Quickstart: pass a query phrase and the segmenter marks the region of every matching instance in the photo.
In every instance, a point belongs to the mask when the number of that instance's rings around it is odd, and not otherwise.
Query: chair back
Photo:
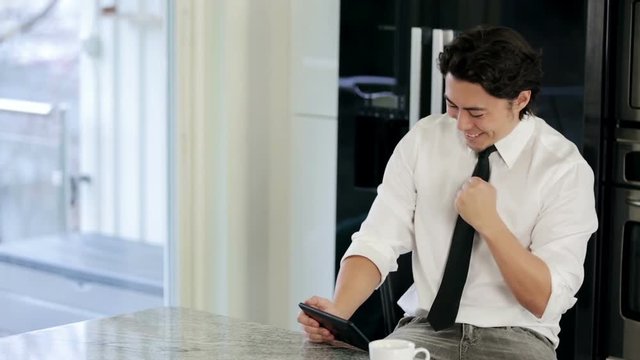
[[[411,264],[411,253],[407,253],[399,257],[398,262],[398,270],[389,274],[387,278],[379,289],[381,304],[381,311],[383,316],[384,332],[387,336],[395,329],[396,325],[403,315],[402,309],[398,306],[397,302],[399,299],[413,283],[412,269]]]

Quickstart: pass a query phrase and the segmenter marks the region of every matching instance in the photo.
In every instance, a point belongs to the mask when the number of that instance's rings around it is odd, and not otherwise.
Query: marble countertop
[[[183,308],[171,308],[167,307],[147,310],[125,315],[82,322],[0,338],[0,359],[22,360],[57,359],[73,360],[78,359],[104,360],[117,359],[194,359],[234,359],[329,359],[333,360],[350,359],[368,359],[368,353],[358,350],[324,344],[309,343],[301,333],[261,324],[237,320],[200,311]]]

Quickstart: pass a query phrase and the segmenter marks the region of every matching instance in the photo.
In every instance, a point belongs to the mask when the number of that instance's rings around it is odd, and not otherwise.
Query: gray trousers
[[[430,351],[432,360],[499,360],[503,359],[542,360],[555,360],[556,356],[553,344],[549,339],[529,329],[518,327],[500,327],[482,328],[467,324],[456,324],[448,329],[436,332],[427,321],[426,316],[408,317],[401,319],[396,328],[387,338],[392,339],[402,339],[414,342],[417,347],[424,347]]]

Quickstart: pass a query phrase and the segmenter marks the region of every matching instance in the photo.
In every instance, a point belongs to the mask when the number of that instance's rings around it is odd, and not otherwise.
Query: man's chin
[[[476,152],[480,152],[484,150],[494,144],[492,140],[486,133],[482,133],[482,134],[475,138],[470,138],[466,137],[466,142],[467,146]]]
[[[483,142],[476,141],[467,139],[466,143],[468,147],[476,152],[480,152],[481,151],[488,147],[490,145],[487,145]]]

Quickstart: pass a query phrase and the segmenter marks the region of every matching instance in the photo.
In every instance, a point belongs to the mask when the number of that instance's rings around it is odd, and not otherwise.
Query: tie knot
[[[478,154],[478,157],[481,158],[488,158],[491,153],[497,150],[495,146],[496,145],[491,145],[491,146],[485,149]]]

